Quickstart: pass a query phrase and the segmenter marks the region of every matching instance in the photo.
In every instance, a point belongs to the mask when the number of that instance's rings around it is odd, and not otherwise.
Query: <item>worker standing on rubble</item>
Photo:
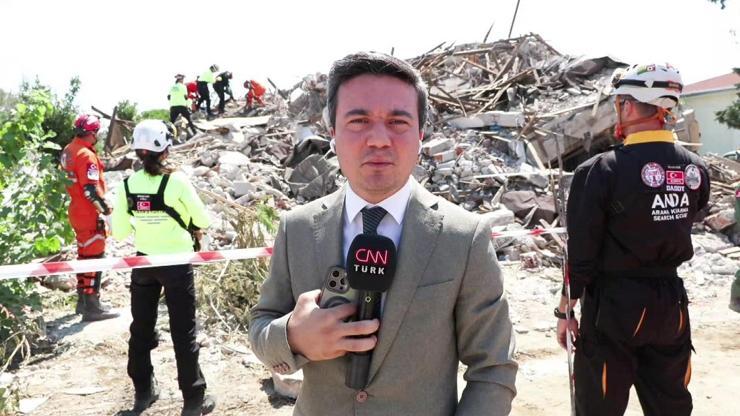
[[[200,109],[203,102],[207,103],[206,104],[206,108],[208,117],[212,117],[211,103],[210,98],[209,87],[208,89],[209,84],[213,84],[215,81],[215,73],[219,70],[218,66],[214,64],[201,74],[197,81],[198,93],[199,93],[198,108]]]
[[[134,128],[132,146],[143,165],[143,169],[136,172],[124,181],[117,191],[113,221],[113,236],[119,240],[125,240],[133,231],[137,256],[192,252],[200,249],[197,243],[202,235],[202,230],[210,224],[207,212],[195,189],[183,173],[175,172],[164,164],[173,138],[173,129],[160,120],[144,120]],[[158,343],[155,329],[159,299],[163,288],[169,315],[170,330],[175,351],[178,384],[184,399],[182,416],[193,416],[210,413],[215,406],[214,398],[205,395],[206,383],[198,363],[200,346],[196,340],[196,304],[192,264],[135,269],[131,272],[131,306],[132,320],[127,369],[135,388],[134,412],[142,412],[158,399],[158,390],[151,361],[151,351]]]
[[[66,188],[71,200],[68,210],[69,221],[76,235],[78,259],[103,258],[105,250],[105,241],[107,236],[106,223],[103,217],[111,214],[111,209],[105,198],[106,189],[103,174],[103,164],[96,152],[97,134],[100,128],[100,120],[92,115],[83,114],[78,117],[74,124],[75,137],[63,150],[61,157],[61,164],[71,182]],[[102,272],[77,273],[77,290],[78,296],[76,313],[82,314],[82,321],[95,321],[116,318],[119,314],[100,302],[100,292]]]
[[[677,267],[693,256],[691,229],[695,214],[707,204],[710,186],[707,169],[701,158],[678,145],[672,132],[664,129],[671,108],[678,104],[682,83],[679,71],[668,65],[634,65],[624,70],[618,70],[612,79],[614,101],[617,118],[615,135],[624,142],[614,149],[591,158],[576,169],[570,191],[567,213],[569,270],[571,299],[563,295],[556,310],[558,342],[565,348],[567,336],[577,333],[574,369],[576,413],[581,416],[623,415],[628,402],[630,388],[634,384],[645,415],[690,415],[693,405],[688,386],[691,375],[690,357],[692,348],[687,296],[682,279],[677,276]],[[580,333],[577,318],[567,315],[578,299],[582,299]]]
[[[188,92],[183,82],[184,78],[184,74],[177,74],[175,77],[176,82],[171,88],[168,97],[170,108],[170,122],[174,124],[179,116],[184,116],[193,135],[195,135],[197,130],[192,121],[190,111],[189,109],[192,103],[188,97]]]
[[[262,106],[264,105],[264,101],[262,99],[266,91],[265,87],[258,83],[254,80],[246,80],[243,86],[247,89],[246,100],[246,109],[250,110],[252,107],[253,100],[256,100],[259,105]]]
[[[223,114],[225,110],[225,95],[228,94],[233,101],[234,97],[230,87],[230,81],[233,76],[231,72],[225,71],[218,75],[214,83],[214,89],[219,97],[218,110],[218,114]]]
[[[731,287],[731,292],[730,309],[736,312],[740,313],[740,270],[738,270],[735,275],[735,278]],[[740,227],[740,187],[739,185],[735,192],[735,219],[737,223],[736,227]]]
[[[185,84],[187,91],[187,97],[190,102],[191,100],[190,111],[194,112],[198,111],[198,105],[199,99],[197,83],[196,81],[192,81]]]

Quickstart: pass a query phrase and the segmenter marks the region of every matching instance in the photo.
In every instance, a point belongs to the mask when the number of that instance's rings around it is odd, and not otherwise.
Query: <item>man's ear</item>
[[[624,108],[627,115],[631,116],[636,115],[637,110],[638,112],[637,106],[635,102],[631,100],[625,100],[623,104],[623,108]]]

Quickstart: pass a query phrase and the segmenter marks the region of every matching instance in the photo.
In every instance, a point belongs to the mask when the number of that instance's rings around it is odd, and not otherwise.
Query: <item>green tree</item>
[[[138,118],[137,122],[138,121],[146,119],[156,119],[169,122],[169,109],[154,109],[152,110],[147,110],[142,112]]]
[[[21,86],[19,95],[21,100],[29,99],[28,96],[40,91],[44,91],[48,96],[52,104],[51,110],[45,113],[42,128],[51,134],[49,139],[53,142],[59,145],[60,149],[67,145],[71,141],[74,136],[74,122],[78,114],[78,109],[75,104],[76,98],[81,86],[81,82],[79,77],[73,77],[69,83],[69,88],[61,98],[57,97],[48,86],[42,84],[38,78],[31,84],[24,82]]]
[[[727,125],[731,128],[740,129],[740,83],[735,85],[737,93],[737,97],[735,101],[729,106],[723,110],[719,111],[715,113],[716,118],[719,122]],[[740,76],[740,68],[734,68],[734,72]]]
[[[117,110],[116,117],[122,119],[122,120],[135,121],[137,120],[138,114],[137,103],[126,100],[121,100],[117,105]]]
[[[9,116],[10,112],[15,106],[17,99],[12,93],[0,89],[0,123],[3,123]]]
[[[0,264],[17,263],[59,251],[63,242],[71,240],[72,233],[66,218],[66,193],[64,187],[67,182],[63,172],[59,169],[55,153],[62,149],[51,140],[56,134],[43,128],[48,115],[54,111],[51,98],[44,88],[25,92],[8,120],[0,128],[0,218]]]
[[[61,149],[52,139],[58,135],[44,126],[55,110],[51,94],[47,88],[26,86],[20,95],[14,109],[8,113],[0,128],[0,236],[0,264],[21,263],[59,251],[63,243],[72,239],[72,232],[66,218],[66,195],[64,187],[67,182],[62,171],[58,167],[54,153]],[[0,372],[4,371],[16,358],[29,356],[38,327],[28,314],[41,308],[40,298],[33,283],[23,280],[0,281]],[[0,396],[0,408],[9,404]]]

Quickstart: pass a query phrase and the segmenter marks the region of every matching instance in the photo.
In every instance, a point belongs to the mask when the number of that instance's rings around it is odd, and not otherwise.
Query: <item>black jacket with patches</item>
[[[690,230],[695,216],[708,202],[710,186],[707,168],[701,158],[676,144],[665,142],[647,142],[622,146],[594,157],[580,165],[575,171],[567,206],[568,245],[571,298],[579,298],[584,289],[600,278],[610,276],[645,278],[675,275],[677,266],[694,256]]]

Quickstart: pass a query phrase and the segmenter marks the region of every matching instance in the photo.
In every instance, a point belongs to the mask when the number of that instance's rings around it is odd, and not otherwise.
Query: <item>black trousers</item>
[[[197,81],[198,92],[200,96],[197,105],[199,109],[205,100],[207,112],[210,116],[211,112],[211,105],[210,94],[207,82],[201,81]]]
[[[151,360],[151,352],[158,344],[155,329],[159,299],[163,288],[168,309],[170,330],[175,352],[179,387],[185,400],[197,400],[203,397],[206,387],[206,383],[198,363],[199,355],[199,346],[196,341],[195,292],[193,277],[193,269],[191,265],[172,266],[140,269],[133,270],[131,277],[131,309],[133,320],[130,329],[129,349],[127,370],[137,392],[146,392],[150,387],[150,382],[153,371]]]
[[[600,416],[623,415],[628,403],[630,387],[634,385],[645,416],[682,416],[691,414],[693,405],[688,386],[691,374],[690,356],[692,350],[687,296],[681,279],[676,277],[655,279],[604,278],[592,288],[588,288],[583,299],[581,324],[574,363],[577,415],[582,416]]]
[[[219,113],[223,113],[225,109],[225,91],[223,87],[219,88],[220,87],[214,87],[214,89],[218,97],[219,97],[218,110]]]
[[[190,111],[186,106],[171,106],[170,109],[170,122],[174,124],[179,116],[183,116],[186,120],[190,129],[193,134],[196,134],[197,130],[192,121]]]

